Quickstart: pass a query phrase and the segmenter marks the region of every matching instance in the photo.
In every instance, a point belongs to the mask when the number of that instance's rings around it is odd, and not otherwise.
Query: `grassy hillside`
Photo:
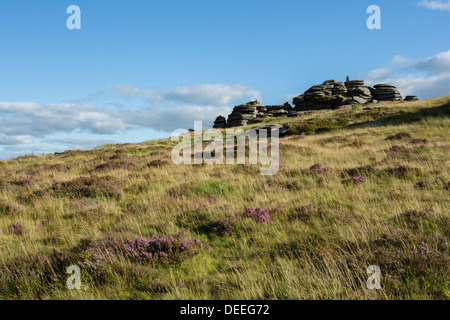
[[[293,118],[282,118],[270,121],[289,125],[292,134],[280,140],[280,170],[275,176],[261,176],[259,166],[241,165],[174,165],[169,157],[174,143],[169,140],[151,141],[139,144],[109,145],[87,151],[67,151],[60,154],[41,156],[26,156],[0,162],[0,299],[342,299],[450,299],[449,241],[450,231],[450,96],[417,102],[401,102],[349,107],[332,111],[316,111]],[[76,264],[82,268],[82,286],[80,291],[66,289],[66,267]],[[368,290],[366,268],[371,265],[381,266],[382,290]]]

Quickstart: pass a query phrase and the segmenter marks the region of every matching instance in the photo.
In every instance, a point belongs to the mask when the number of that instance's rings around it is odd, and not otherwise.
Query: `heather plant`
[[[351,181],[355,183],[359,183],[361,184],[366,182],[367,178],[362,176],[358,176],[356,177],[352,177]]]
[[[110,161],[99,165],[94,169],[98,171],[107,170],[126,169],[131,169],[136,168],[136,164],[134,162],[128,161]]]
[[[349,179],[353,177],[360,176],[369,176],[369,177],[375,174],[376,173],[376,169],[371,165],[365,165],[367,166],[363,166],[355,168],[347,169],[343,171],[342,176],[344,178]]]
[[[406,132],[401,132],[394,135],[391,135],[386,138],[386,140],[396,140],[411,139],[411,134],[410,134]]]
[[[311,204],[310,205],[302,206],[297,207],[293,215],[293,217],[301,220],[305,222],[310,221],[313,217],[319,213],[319,209],[318,207]]]
[[[17,224],[10,225],[8,228],[9,233],[13,234],[14,235],[21,235],[23,234],[25,230],[25,226],[19,223],[15,223]]]
[[[265,210],[260,207],[259,207],[255,209],[251,208],[246,208],[243,214],[243,217],[252,219],[257,222],[260,223],[267,223],[271,222],[271,217],[268,210]]]
[[[404,146],[397,145],[393,145],[388,149],[387,154],[389,157],[393,157],[406,156],[410,154],[411,152],[412,151],[408,148]]]
[[[52,188],[52,190],[56,195],[77,198],[81,198],[85,197],[88,198],[105,197],[110,198],[117,199],[121,198],[122,194],[122,188],[121,188],[112,182],[102,177],[90,176],[92,177],[81,177],[67,182],[55,183]]]
[[[444,298],[445,283],[439,283],[439,277],[448,283],[450,279],[450,270],[448,266],[450,262],[450,257],[448,253],[448,244],[446,244],[444,239],[435,236],[421,237],[417,237],[411,242],[403,242],[401,237],[395,236],[393,237],[387,237],[386,240],[378,242],[374,250],[374,256],[380,267],[384,270],[387,287],[393,290],[410,290],[418,292],[425,292],[429,291],[433,292],[437,298]]]
[[[322,167],[324,166],[320,163],[317,163],[310,167],[311,172],[312,171],[321,174],[330,173],[332,172],[332,168],[327,166],[328,167]]]
[[[153,160],[148,163],[147,166],[150,167],[156,167],[156,168],[168,165],[169,163],[168,161],[160,159],[156,159],[158,160]]]
[[[410,166],[406,165],[401,165],[399,164],[393,168],[388,168],[386,171],[388,175],[401,179],[404,179],[410,177],[421,177],[424,175],[423,174],[420,169],[416,168],[411,168]]]
[[[390,174],[400,178],[404,178],[410,172],[410,168],[406,165],[400,165],[396,167],[396,168],[388,170],[388,171]]]
[[[151,238],[145,238],[139,237],[135,239],[126,241],[124,245],[125,254],[133,261],[144,263],[173,263],[182,262],[190,258],[204,250],[209,250],[210,246],[202,242],[196,238],[188,238],[185,233],[179,233],[169,236],[160,236],[156,235]]]
[[[426,139],[411,139],[407,142],[410,144],[425,144],[425,145],[429,143],[430,142]]]
[[[19,207],[14,205],[10,203],[2,202],[1,200],[0,205],[0,215],[4,214],[3,215],[16,213],[20,212],[20,211]]]
[[[208,196],[208,200],[213,203],[217,201],[219,197],[216,195],[212,193],[209,193]]]
[[[215,222],[210,225],[211,231],[219,235],[225,235],[231,233],[235,228],[237,223],[235,220],[231,219],[227,219],[223,218]]]

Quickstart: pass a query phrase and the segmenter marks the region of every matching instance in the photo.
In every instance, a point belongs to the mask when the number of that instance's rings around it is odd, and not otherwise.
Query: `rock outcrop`
[[[414,95],[412,96],[406,96],[404,100],[407,101],[417,101],[421,100],[416,96]]]
[[[373,91],[373,95],[374,99],[381,101],[399,101],[403,100],[401,95],[399,91],[397,90],[395,86],[387,84],[379,84],[374,86],[375,90]]]
[[[263,106],[257,101],[253,101],[234,107],[233,111],[225,122],[225,117],[220,116],[215,120],[214,124],[214,128],[227,128],[247,125],[256,123],[271,118],[291,115],[293,110],[292,106],[288,102],[283,105]]]
[[[305,93],[295,98],[293,102],[295,106],[294,110],[300,111],[326,109],[335,108],[353,103],[364,104],[369,102],[390,101],[401,101],[402,98],[395,86],[387,84],[379,84],[373,87],[365,86],[364,80],[348,80],[345,82],[338,82],[334,80],[327,80],[321,85],[316,85],[307,90]]]
[[[228,117],[226,127],[230,127],[243,126],[254,123],[256,118],[258,114],[258,108],[263,106],[257,101],[253,101],[234,107],[232,112]]]
[[[219,129],[226,128],[226,121],[225,117],[221,116],[217,117],[214,123],[213,129],[214,128]]]
[[[288,103],[281,105],[264,106],[257,101],[249,102],[235,107],[225,122],[225,117],[219,116],[214,123],[214,128],[227,128],[247,125],[259,122],[267,119],[285,116],[292,117],[308,111],[326,109],[333,109],[348,105],[355,103],[359,104],[374,103],[385,101],[403,101],[402,96],[395,86],[388,84],[378,84],[372,87],[366,86],[363,80],[350,80],[348,76],[346,82],[339,82],[335,80],[327,80],[322,84],[313,86],[303,93],[293,99],[294,108]],[[419,100],[417,96],[406,96],[405,101],[415,101]]]

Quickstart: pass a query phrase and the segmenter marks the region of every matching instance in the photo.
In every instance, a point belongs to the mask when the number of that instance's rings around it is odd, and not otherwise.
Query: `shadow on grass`
[[[411,112],[401,113],[395,115],[384,117],[379,118],[365,123],[357,123],[347,126],[347,128],[359,128],[372,122],[380,122],[380,125],[389,126],[395,126],[399,125],[412,123],[416,122],[421,121],[427,118],[443,118],[450,117],[450,103],[444,105],[436,107],[421,109],[415,112]]]

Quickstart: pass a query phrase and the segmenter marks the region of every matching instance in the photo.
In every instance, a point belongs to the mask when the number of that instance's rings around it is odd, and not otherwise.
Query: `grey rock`
[[[407,101],[419,101],[420,99],[416,96],[406,96],[404,100]]]
[[[368,102],[368,100],[360,96],[355,96],[353,97],[352,97],[351,101],[355,103],[362,104],[364,104]]]

